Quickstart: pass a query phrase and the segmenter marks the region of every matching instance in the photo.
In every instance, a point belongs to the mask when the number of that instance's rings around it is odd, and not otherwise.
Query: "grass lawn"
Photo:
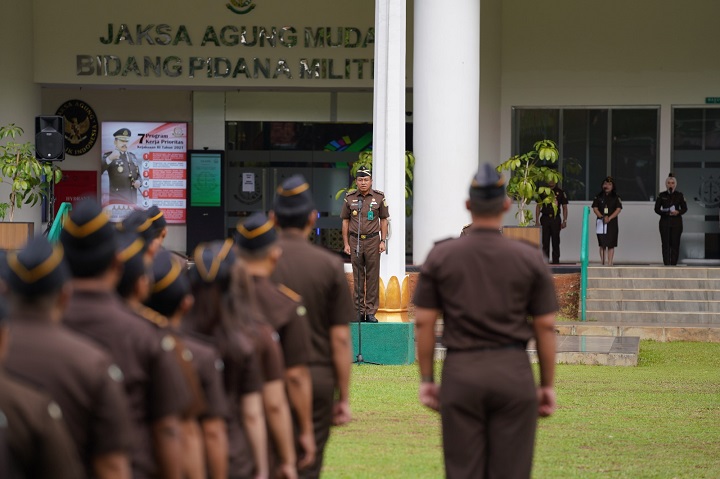
[[[642,341],[638,367],[621,367],[558,365],[556,379],[559,408],[553,417],[540,421],[533,474],[534,478],[720,478],[720,344],[704,343],[661,343]],[[352,404],[354,420],[349,426],[334,428],[326,453],[323,478],[442,478],[443,474],[439,416],[417,404],[417,366],[391,366],[355,365],[352,372]]]

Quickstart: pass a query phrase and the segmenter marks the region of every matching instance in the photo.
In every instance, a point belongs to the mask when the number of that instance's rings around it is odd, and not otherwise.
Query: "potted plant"
[[[0,202],[0,221],[8,218],[10,223],[2,223],[6,225],[14,224],[14,213],[16,208],[20,208],[25,205],[35,206],[44,198],[48,197],[52,185],[58,183],[62,177],[62,173],[60,169],[49,163],[40,161],[35,157],[33,144],[29,142],[21,143],[15,140],[24,133],[22,128],[12,123],[5,126],[0,127],[0,182],[8,183],[10,190],[7,202]],[[28,236],[32,236],[32,222],[29,227],[29,233],[16,232],[11,234],[12,238],[7,238],[6,234],[0,235],[4,239],[0,244],[0,248],[13,248],[21,246]],[[28,231],[28,227],[15,228]]]
[[[509,196],[514,200],[517,208],[515,215],[519,227],[526,228],[531,225],[534,219],[532,203],[536,202],[542,205],[547,204],[557,208],[550,188],[543,185],[550,181],[560,183],[562,176],[552,165],[558,162],[559,156],[555,141],[545,139],[537,142],[533,145],[533,149],[528,152],[511,157],[497,167],[498,172],[508,171],[510,177],[508,181],[507,191]],[[536,234],[520,233],[523,238],[537,244],[540,242],[540,234],[538,227]],[[505,235],[507,227],[502,229]]]

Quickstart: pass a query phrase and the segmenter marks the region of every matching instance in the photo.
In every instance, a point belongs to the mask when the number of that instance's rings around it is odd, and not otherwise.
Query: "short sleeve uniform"
[[[602,193],[595,197],[592,204],[592,208],[598,208],[601,214],[607,216],[612,215],[618,209],[622,209],[622,205],[621,198],[616,195],[606,195]],[[616,248],[618,243],[619,227],[618,218],[616,217],[607,223],[606,234],[597,234],[599,246],[603,248]]]
[[[24,478],[47,479],[75,479],[85,477],[85,472],[73,442],[69,434],[59,405],[48,396],[26,385],[11,379],[0,370],[0,433],[4,433],[7,442],[6,461],[0,477],[14,478],[10,474],[11,469]]]
[[[107,353],[83,337],[65,329],[61,326],[39,318],[15,317],[11,324],[12,339],[4,366],[10,375],[36,387],[57,402],[61,409],[78,454],[83,462],[87,474],[92,470],[92,459],[98,455],[120,452],[125,453],[129,452],[133,439],[133,432],[129,417],[128,403],[123,391],[122,373]]]

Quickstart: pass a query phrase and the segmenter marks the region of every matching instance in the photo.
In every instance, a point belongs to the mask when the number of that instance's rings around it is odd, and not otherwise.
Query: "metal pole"
[[[581,299],[580,311],[581,313],[581,321],[586,321],[586,307],[587,285],[587,271],[589,259],[588,251],[589,231],[588,224],[589,221],[590,207],[586,205],[583,209],[583,217],[580,255],[581,263]]]

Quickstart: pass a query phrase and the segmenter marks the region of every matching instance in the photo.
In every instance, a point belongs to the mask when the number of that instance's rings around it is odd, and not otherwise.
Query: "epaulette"
[[[384,196],[384,192],[379,190],[373,189],[373,192],[377,193]]]
[[[277,286],[278,290],[288,297],[294,301],[299,303],[302,299],[300,295],[288,287],[282,284],[278,284]]]
[[[347,196],[354,193],[358,191],[357,189],[348,189],[346,192],[346,196]]]
[[[155,325],[160,328],[166,328],[168,325],[168,319],[164,316],[157,312],[152,309],[145,306],[141,306],[136,309],[136,313],[142,317]]]

